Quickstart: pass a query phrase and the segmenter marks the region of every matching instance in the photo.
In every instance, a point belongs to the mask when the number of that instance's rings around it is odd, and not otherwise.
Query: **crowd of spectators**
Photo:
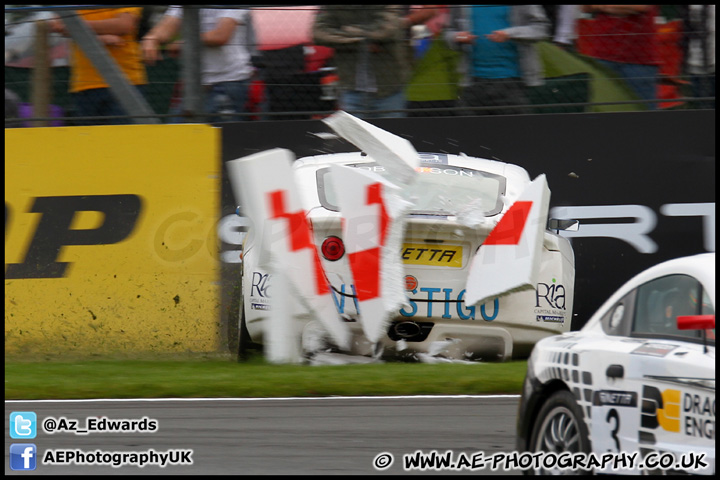
[[[427,113],[469,115],[532,113],[531,91],[544,83],[546,78],[538,45],[545,41],[573,55],[594,60],[615,77],[626,84],[646,109],[657,109],[658,87],[664,80],[661,73],[662,54],[656,44],[661,5],[504,5],[488,6],[443,5],[319,5],[309,32],[312,44],[332,48],[334,54],[328,62],[337,78],[337,107],[363,118],[413,116],[415,107],[443,106],[445,111]],[[171,122],[192,121],[247,120],[253,83],[258,77],[257,45],[250,8],[201,8],[199,33],[202,93],[202,116],[193,116],[182,94],[184,90],[179,78],[175,90],[182,93],[168,109]],[[76,11],[119,66],[128,81],[146,98],[149,94],[147,72],[166,56],[177,57],[184,44],[182,36],[183,7],[171,6],[149,26],[142,28],[143,8],[135,7]],[[679,45],[683,60],[676,83],[683,87],[683,95],[697,98],[697,108],[714,108],[714,5],[683,5],[674,10],[682,26]],[[132,123],[123,107],[84,51],[74,41],[71,50],[69,91],[73,100],[74,114],[92,124]],[[48,22],[52,32],[68,36],[66,23],[60,16]],[[592,22],[580,44],[579,19]],[[6,120],[9,102],[19,103],[6,86]]]

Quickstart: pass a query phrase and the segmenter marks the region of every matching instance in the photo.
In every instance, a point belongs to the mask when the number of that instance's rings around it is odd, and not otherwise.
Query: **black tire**
[[[238,330],[238,361],[244,361],[248,359],[250,355],[250,351],[252,348],[252,343],[246,324],[244,305],[241,308],[242,311],[241,318]]]
[[[244,304],[241,308],[242,312],[238,330],[238,361],[243,362],[248,360],[253,356],[262,353],[262,345],[253,342],[249,333],[246,324]]]
[[[542,406],[535,420],[530,439],[530,452],[547,452],[560,453],[564,452],[579,453],[590,453],[590,444],[589,435],[582,411],[571,392],[563,389],[552,394]],[[585,475],[591,473],[585,470],[559,470],[547,471],[543,470],[535,471],[526,470],[526,474],[542,474]]]

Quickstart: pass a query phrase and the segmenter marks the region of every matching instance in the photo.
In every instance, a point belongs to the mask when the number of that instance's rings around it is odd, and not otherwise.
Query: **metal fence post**
[[[52,80],[49,41],[49,32],[48,23],[41,21],[36,24],[36,33],[34,41],[35,52],[33,69],[32,74],[32,88],[31,93],[33,113],[32,116],[38,118],[47,118],[50,114],[51,92],[51,84]],[[48,120],[39,120],[32,123],[34,127],[42,127],[49,126]]]
[[[183,113],[189,117],[192,121],[203,121],[198,119],[202,109],[202,87],[200,54],[202,47],[200,39],[199,10],[199,6],[183,6],[182,35],[184,43],[181,53],[181,57],[183,62],[182,72],[183,86]]]

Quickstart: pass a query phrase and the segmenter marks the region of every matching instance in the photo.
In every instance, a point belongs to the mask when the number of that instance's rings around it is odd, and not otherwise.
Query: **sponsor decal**
[[[420,173],[438,175],[443,175],[456,176],[467,177],[480,176],[480,172],[471,171],[455,167],[449,168],[425,167],[419,167],[415,170]]]
[[[418,281],[417,278],[411,275],[407,275],[405,278],[405,283],[406,287],[405,288],[410,291],[417,289],[418,285]]]
[[[556,284],[556,279],[552,278],[552,284],[548,284],[540,282],[536,285],[536,308],[548,307],[550,308],[564,311],[566,307],[566,290],[563,284]]]
[[[359,311],[357,295],[356,294],[356,290],[354,285],[350,285],[351,292],[347,293],[347,286],[343,283],[340,288],[340,292],[338,295],[335,290],[331,289],[332,296],[339,314],[346,314],[346,299],[351,297],[353,304],[354,312],[352,313],[356,313]]]
[[[593,400],[593,406],[602,406],[606,405],[626,407],[638,407],[638,396],[636,392],[603,390],[594,391]]]
[[[425,163],[442,164],[448,165],[448,158],[446,154],[424,153],[418,153],[418,156],[421,162]]]
[[[414,286],[406,290],[414,295],[422,294],[426,298],[408,298],[409,305],[398,311],[404,317],[428,317],[439,316],[444,319],[459,318],[463,320],[482,320],[490,322],[497,318],[500,310],[499,299],[495,298],[477,307],[473,306],[467,307],[464,302],[465,288],[458,293],[455,289],[449,288],[429,287],[417,288],[417,278],[410,276],[406,276],[406,287]],[[269,302],[271,286],[271,275],[253,271],[251,289],[251,308],[258,310],[269,310]],[[339,314],[357,314],[359,309],[358,304],[357,291],[355,285],[341,284],[338,289],[331,289],[332,297]]]
[[[478,312],[481,319],[487,321],[492,321],[496,319],[499,313],[499,302],[498,297],[481,305],[479,309],[474,306],[467,307],[463,301],[466,290],[462,290],[455,296],[454,289],[448,288],[420,288],[419,291],[426,294],[426,301],[422,301],[418,299],[409,298],[409,307],[405,307],[398,312],[405,317],[410,317],[423,316],[419,308],[419,304],[425,303],[425,316],[429,318],[438,315],[439,311],[442,310],[441,318],[448,319],[455,318],[459,318],[463,320],[476,320]],[[418,295],[418,289],[414,289],[410,291],[414,295]]]
[[[463,177],[473,178],[474,177],[482,177],[488,174],[478,171],[465,169],[461,167],[449,166],[446,168],[423,166],[414,169],[418,172],[423,174],[438,175],[443,175]],[[386,167],[379,165],[356,164],[352,165],[347,165],[352,167],[377,173],[383,173],[387,172]],[[444,162],[425,162],[428,163],[436,163],[440,164]]]
[[[658,343],[645,343],[631,352],[633,354],[655,356],[659,357],[663,357],[672,351],[677,348],[677,346]]]
[[[259,310],[268,311],[271,309],[270,304],[270,283],[271,275],[258,272],[252,272],[250,292],[250,307],[254,310]]]
[[[536,301],[534,311],[536,315],[536,322],[558,323],[563,324],[566,319],[566,289],[564,285],[557,282],[556,278],[552,278],[550,283],[546,283],[540,282],[536,284],[535,293],[536,291]]]
[[[420,244],[413,244],[407,243],[403,245],[401,257],[404,264],[417,265],[439,266],[461,268],[462,266],[463,246],[443,246]]]
[[[683,434],[687,436],[715,440],[715,397],[709,395],[685,392],[677,389],[667,389],[662,391],[655,387],[646,385],[643,387],[642,402],[642,414],[641,427],[653,430],[659,427],[668,432]]]
[[[702,437],[713,440],[715,439],[715,398],[705,395],[697,394],[683,393],[682,400],[683,422],[682,426],[684,434],[693,437]]]
[[[263,274],[259,272],[252,272],[251,290],[250,295],[252,297],[257,296],[261,298],[271,298],[269,294],[270,284],[270,274]]]
[[[93,195],[36,197],[29,212],[41,214],[22,263],[10,263],[6,264],[5,279],[61,278],[68,275],[67,269],[72,262],[59,262],[65,247],[87,245],[108,245],[118,243],[128,238],[135,228],[141,212],[141,198],[137,195],[128,194],[124,195]],[[103,221],[93,229],[73,229],[74,218],[81,212],[99,212]],[[6,202],[6,234],[8,229],[9,207]]]

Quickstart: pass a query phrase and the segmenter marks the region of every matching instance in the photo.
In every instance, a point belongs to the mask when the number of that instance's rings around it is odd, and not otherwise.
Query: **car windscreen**
[[[415,205],[410,214],[417,214],[454,216],[477,215],[491,216],[500,213],[503,208],[503,197],[506,187],[506,178],[492,173],[449,165],[439,165],[435,163],[421,163],[417,170],[419,174],[417,180],[410,186],[408,191],[404,196],[413,201]],[[317,170],[317,185],[321,206],[332,211],[339,211],[332,180],[330,167]],[[377,163],[357,163],[346,166],[372,171],[392,181],[386,169]]]

